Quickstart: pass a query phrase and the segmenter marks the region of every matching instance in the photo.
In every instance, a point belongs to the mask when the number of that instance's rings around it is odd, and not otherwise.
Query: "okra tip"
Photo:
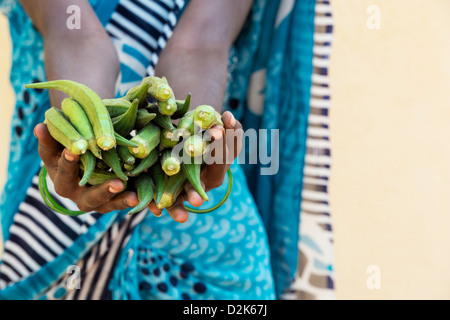
[[[85,154],[88,148],[88,146],[87,141],[83,139],[84,140],[79,140],[71,144],[69,152],[70,151],[75,154],[80,155]]]
[[[104,136],[102,136],[97,139],[97,145],[103,150],[109,150],[113,148],[116,144],[116,141],[114,137]]]

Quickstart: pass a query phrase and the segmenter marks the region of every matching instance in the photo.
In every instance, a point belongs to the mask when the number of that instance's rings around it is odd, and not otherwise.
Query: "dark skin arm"
[[[192,0],[186,10],[166,48],[162,53],[156,71],[158,75],[166,75],[177,97],[185,96],[190,91],[193,96],[193,105],[208,104],[215,106],[220,110],[226,86],[228,54],[231,44],[237,36],[251,5],[251,0],[222,0],[213,2],[200,0]],[[89,4],[87,0],[50,0],[42,1],[40,6],[35,6],[35,0],[21,0],[22,5],[44,38],[46,68],[48,79],[71,79],[88,85],[103,98],[112,98],[114,94],[114,87],[119,68],[118,58],[110,40]],[[35,134],[39,141],[39,152],[54,184],[57,193],[74,201],[81,210],[105,213],[115,210],[122,210],[137,205],[137,195],[133,192],[122,192],[124,184],[116,178],[99,186],[88,188],[78,186],[78,157],[63,149],[50,135],[45,125],[40,123],[35,129]],[[187,221],[188,214],[182,205],[182,200],[188,200],[192,206],[199,206],[204,202],[188,183],[184,195],[172,208],[166,209],[177,222]],[[202,180],[207,191],[222,184],[229,164],[212,164],[202,172]],[[66,29],[67,7],[74,4],[79,5],[82,15],[81,30]],[[223,116],[225,129],[239,129],[242,125],[227,111]],[[224,128],[216,126],[212,131],[212,136],[222,142],[225,149],[226,143]],[[65,95],[51,91],[51,104],[58,107]],[[152,204],[148,207],[155,215],[159,215],[161,211]],[[231,151],[235,159],[239,151],[239,147]]]

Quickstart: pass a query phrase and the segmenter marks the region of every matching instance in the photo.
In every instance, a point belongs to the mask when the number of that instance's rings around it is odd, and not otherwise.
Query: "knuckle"
[[[89,212],[93,210],[94,209],[85,203],[80,203],[76,205],[78,206],[78,207],[81,211],[88,212]]]
[[[219,187],[223,184],[224,180],[224,179],[223,175],[222,177],[219,177],[215,179],[214,178],[214,182],[213,180],[210,185],[212,189],[218,188]]]
[[[58,183],[55,183],[54,186],[55,192],[60,196],[65,198],[69,198],[70,194],[66,188],[62,185]]]

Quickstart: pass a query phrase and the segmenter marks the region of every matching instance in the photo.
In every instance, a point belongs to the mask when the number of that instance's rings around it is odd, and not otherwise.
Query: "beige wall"
[[[450,262],[450,206],[449,171],[450,157],[450,40],[450,0],[333,0],[336,27],[331,69],[332,102],[331,123],[332,154],[333,158],[330,192],[331,204],[335,222],[336,244],[337,293],[339,298],[384,299],[450,299],[450,276],[448,269]],[[381,290],[369,290],[366,285],[367,267],[376,264],[381,270]],[[369,30],[366,26],[367,15],[366,10],[369,5],[378,5],[381,13],[381,30]]]
[[[331,84],[333,95],[331,114],[332,150],[333,160],[330,192],[331,206],[335,224],[336,246],[337,295],[339,299],[450,299],[450,276],[447,270],[450,263],[450,232],[446,232],[450,221],[449,187],[450,139],[449,121],[450,55],[450,0],[333,0],[336,27],[331,69]],[[9,122],[13,100],[7,84],[8,78],[9,53],[7,28],[3,16],[0,20],[0,98],[3,114],[0,126],[1,133],[0,182],[3,186],[9,136]],[[369,15],[365,12],[369,5],[378,5],[381,13],[381,30],[369,30],[365,24]],[[365,285],[369,275],[365,272],[370,265],[379,266],[380,272],[380,290],[371,290]]]

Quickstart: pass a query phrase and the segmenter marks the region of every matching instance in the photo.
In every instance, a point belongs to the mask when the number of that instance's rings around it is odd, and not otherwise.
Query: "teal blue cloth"
[[[222,226],[222,216],[229,212],[241,213],[245,222],[240,225],[230,215],[231,229],[236,228],[243,240],[237,247],[236,256],[255,257],[252,268],[247,265],[249,274],[242,273],[244,262],[233,265],[233,257],[222,257],[234,267],[220,269],[220,265],[210,264],[234,280],[229,286],[214,285],[213,276],[206,278],[210,280],[208,295],[194,298],[273,299],[285,292],[293,280],[297,264],[299,218],[312,70],[312,54],[314,27],[314,0],[293,1],[293,5],[286,10],[280,10],[281,1],[255,0],[252,11],[244,28],[232,51],[230,62],[231,75],[224,107],[234,113],[247,129],[278,129],[279,171],[274,175],[262,176],[259,171],[266,165],[232,165],[236,176],[233,194],[226,205],[210,216],[198,216],[194,219],[201,225],[211,223],[211,242],[218,257],[221,242],[233,243],[233,236],[229,235],[224,239],[213,240],[213,226]],[[20,6],[13,4],[9,13],[10,28],[13,41],[13,58],[11,80],[17,99],[16,106],[12,122],[10,155],[7,180],[0,204],[1,220],[4,241],[8,239],[14,216],[40,166],[37,144],[32,132],[35,125],[43,121],[44,113],[50,103],[46,92],[24,90],[24,84],[45,81],[42,38]],[[34,275],[0,292],[0,298],[34,298],[39,294],[43,294],[56,278],[64,272],[65,266],[81,258],[87,249],[93,246],[109,225],[123,217],[123,213],[114,213],[104,216],[54,262],[50,263]],[[130,288],[130,276],[135,272],[142,278],[142,267],[137,259],[128,269],[116,268],[111,286],[115,298],[162,298],[157,295],[144,295],[137,287],[137,282]],[[128,248],[138,250],[150,237],[145,231],[150,225],[161,238],[165,237],[164,228],[170,222],[149,216],[132,236],[120,259],[126,259]],[[262,93],[264,97],[264,112],[260,115],[256,114],[249,108],[247,98],[249,83],[252,75],[262,70],[266,71],[266,83]],[[91,0],[92,5],[105,25],[118,0]],[[123,83],[132,82],[138,73],[127,71],[127,65],[121,65]],[[197,268],[197,279],[205,280],[205,275],[212,275],[212,269]],[[258,280],[242,288],[236,284],[246,278]],[[179,259],[188,261],[193,249],[185,251]],[[163,258],[172,259],[167,247],[161,247]],[[212,191],[212,198],[219,198],[224,188]],[[169,298],[181,298],[182,291],[163,296]],[[176,234],[181,227],[171,224],[170,230]],[[277,19],[280,11],[284,12],[283,19]],[[271,146],[270,135],[266,143]],[[13,1],[3,0],[2,4]]]
[[[236,55],[232,58],[237,58],[229,90],[229,101],[227,106],[239,106],[235,109],[229,108],[242,122],[245,129],[279,129],[279,138],[275,143],[279,151],[279,172],[275,175],[261,175],[261,168],[267,167],[259,162],[257,165],[247,164],[244,168],[249,186],[268,232],[277,296],[285,292],[294,279],[298,257],[299,223],[304,161],[306,150],[306,144],[312,71],[315,0],[285,1],[256,0],[249,20],[236,44]],[[265,97],[262,115],[256,115],[248,105],[248,88],[251,77],[262,70],[266,71],[266,82],[261,94]],[[292,7],[280,9],[280,5],[292,3]],[[269,151],[272,141],[268,134],[267,145]],[[283,11],[284,19],[278,18]]]

